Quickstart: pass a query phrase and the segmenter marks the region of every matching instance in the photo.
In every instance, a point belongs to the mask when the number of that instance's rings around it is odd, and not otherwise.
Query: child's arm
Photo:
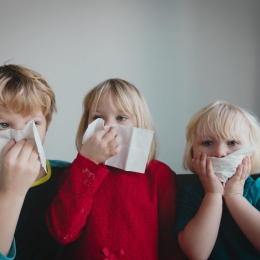
[[[93,196],[108,173],[108,169],[104,166],[96,164],[103,162],[113,154],[120,150],[119,141],[114,128],[100,131],[86,141],[77,157],[71,165],[68,176],[51,205],[46,214],[46,221],[50,232],[59,243],[66,244],[76,240],[81,235],[83,227],[86,225],[88,215],[91,211],[93,199]]]
[[[252,205],[251,205],[247,199],[243,197],[244,184],[247,177],[250,172],[251,166],[249,157],[245,157],[240,165],[239,165],[235,174],[227,183],[225,189],[224,198],[228,209],[233,218],[244,234],[256,249],[260,252],[260,243],[259,239],[260,235],[260,212]]]
[[[207,158],[206,154],[198,154],[194,159],[193,164],[194,168],[200,179],[204,189],[205,195],[198,211],[185,227],[178,235],[178,240],[181,247],[185,254],[191,259],[207,259],[209,256],[214,246],[217,236],[219,228],[222,212],[222,197],[224,188],[221,183],[217,178],[213,171],[211,160]]]
[[[0,252],[4,255],[8,255],[12,242],[14,234],[26,193],[39,174],[40,168],[41,166],[38,153],[33,142],[29,140],[22,140],[16,143],[12,139],[2,151],[0,162],[0,238]]]

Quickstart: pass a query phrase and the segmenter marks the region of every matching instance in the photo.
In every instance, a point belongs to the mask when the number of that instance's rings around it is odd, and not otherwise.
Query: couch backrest
[[[180,188],[181,187],[186,187],[190,184],[192,183],[198,179],[198,176],[195,174],[177,174],[178,187]],[[258,174],[252,174],[251,177],[255,179],[259,177],[260,177],[260,173],[256,173]]]

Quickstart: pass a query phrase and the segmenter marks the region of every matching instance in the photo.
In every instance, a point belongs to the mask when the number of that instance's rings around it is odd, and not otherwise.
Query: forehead
[[[92,110],[92,112],[95,112],[96,110],[103,109],[105,110],[107,105],[115,110],[123,111],[125,112],[132,113],[133,109],[133,101],[130,99],[125,95],[120,95],[117,93],[112,92],[111,90],[106,90],[108,91],[103,92],[100,97],[95,103],[90,110]]]
[[[211,138],[222,139],[237,139],[248,138],[250,133],[250,129],[249,125],[247,121],[243,119],[239,120],[217,120],[212,118],[206,121],[201,121],[198,125],[196,133],[196,137],[197,136],[203,139]]]
[[[3,110],[0,112],[0,116],[1,118],[6,117],[12,117],[14,115],[18,115],[22,117],[30,117],[28,116],[34,117],[38,116],[39,117],[44,117],[45,119],[45,116],[41,108],[38,108],[33,110],[29,110],[11,109],[7,109]]]

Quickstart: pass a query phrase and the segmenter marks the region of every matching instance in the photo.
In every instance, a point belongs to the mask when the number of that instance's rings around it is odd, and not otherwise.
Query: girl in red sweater
[[[120,152],[120,137],[116,131],[115,124],[154,130],[150,113],[146,103],[140,91],[130,83],[120,79],[109,79],[99,84],[86,95],[83,102],[84,110],[79,126],[76,139],[76,145],[79,152],[76,158],[67,172],[67,176],[46,215],[47,224],[50,231],[57,241],[65,245],[64,255],[62,259],[87,260],[97,259],[110,260],[118,259],[127,260],[145,259],[152,260],[160,259],[164,260],[171,259],[179,259],[179,251],[172,237],[172,231],[175,220],[176,196],[176,175],[167,165],[155,159],[156,155],[156,137],[153,138],[146,169],[144,174],[127,171],[105,165],[105,161]],[[97,118],[102,118],[107,126],[112,126],[94,134],[82,145],[83,136],[89,124]]]

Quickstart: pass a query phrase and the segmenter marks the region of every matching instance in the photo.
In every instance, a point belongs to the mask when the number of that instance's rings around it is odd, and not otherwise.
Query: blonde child
[[[182,191],[180,197],[177,221],[175,229],[180,246],[189,259],[260,259],[260,211],[260,178],[254,180],[249,174],[256,173],[260,166],[260,126],[255,116],[243,109],[224,101],[218,101],[203,108],[193,116],[187,126],[186,139],[186,146],[183,163],[185,168],[197,174],[200,180]],[[234,171],[234,175],[223,185],[214,173],[212,161],[209,157],[223,158],[239,150],[252,145],[254,152],[251,156],[245,156]]]
[[[82,145],[83,136],[89,124],[98,118],[102,118],[107,126],[112,126],[116,124],[153,130],[152,119],[146,103],[140,91],[130,83],[121,79],[109,79],[94,87],[86,96],[83,101],[84,111],[79,126],[76,139],[77,148],[79,152],[70,169],[69,175],[47,213],[47,222],[51,233],[61,244],[67,244],[63,259],[126,259],[130,260],[137,259],[174,259],[178,252],[171,236],[171,228],[174,224],[176,199],[176,175],[168,166],[156,160],[156,138],[153,139],[145,174],[130,172],[104,165],[106,160],[120,152],[120,138],[114,126],[96,133]]]
[[[25,260],[55,259],[56,255],[59,251],[59,245],[52,237],[48,231],[45,221],[45,212],[49,206],[56,192],[56,183],[61,172],[66,168],[62,167],[54,167],[47,160],[47,175],[41,165],[38,152],[34,143],[32,140],[21,140],[17,143],[12,139],[3,149],[1,153],[0,164],[0,259],[21,259]],[[42,143],[44,142],[45,136],[52,119],[52,115],[56,110],[55,96],[51,88],[44,78],[37,72],[19,65],[7,64],[0,67],[0,131],[10,129],[23,130],[29,121],[34,121]]]

